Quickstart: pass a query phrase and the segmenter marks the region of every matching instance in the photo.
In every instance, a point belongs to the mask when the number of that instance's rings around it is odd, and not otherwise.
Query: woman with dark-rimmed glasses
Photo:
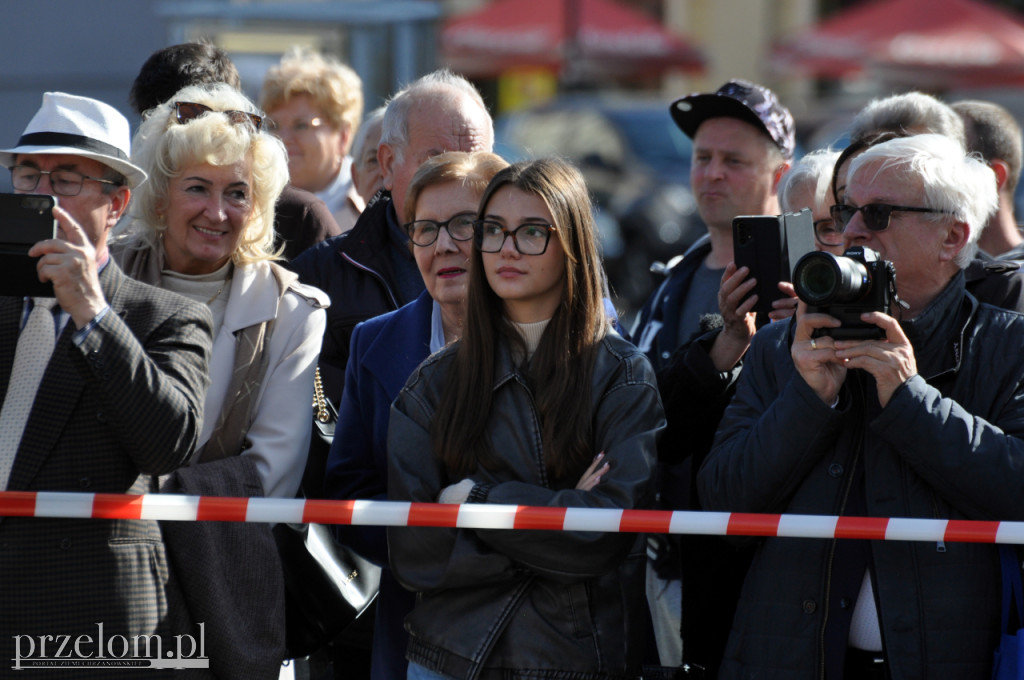
[[[388,440],[390,499],[447,503],[503,504],[619,510],[648,507],[653,501],[652,473],[656,438],[665,423],[652,369],[643,354],[613,331],[602,302],[601,264],[589,198],[580,172],[562,160],[546,159],[513,165],[497,174],[483,194],[476,229],[462,339],[426,360],[415,372],[393,405]],[[409,679],[492,677],[571,677],[580,680],[639,677],[643,644],[645,551],[638,535],[594,532],[480,530],[407,527],[388,530],[391,566],[400,583],[417,594],[416,607],[407,618]]]
[[[263,129],[261,115],[246,97],[226,84],[208,87],[188,87],[149,113],[133,140],[133,161],[149,173],[149,181],[136,192],[131,221],[112,252],[130,276],[208,305],[214,318],[214,341],[201,436],[191,463],[161,481],[161,491],[206,495],[294,497],[300,485],[309,445],[313,377],[325,324],[326,296],[274,263],[274,204],[289,177],[283,144]],[[170,598],[167,618],[175,634],[192,633],[191,627],[204,622],[207,643],[214,639],[222,649],[207,651],[217,677],[277,677],[284,650],[283,597],[279,558],[268,524],[163,523],[172,570],[170,583],[180,599]]]
[[[354,328],[334,442],[326,466],[325,491],[328,498],[385,500],[387,487],[387,435],[391,404],[415,368],[430,354],[460,338],[465,317],[464,305],[472,246],[473,226],[480,197],[492,177],[509,163],[494,154],[486,152],[449,152],[432,157],[420,166],[410,184],[405,201],[404,228],[426,290],[415,300],[395,311],[369,319]],[[414,597],[398,585],[388,568],[385,528],[369,526],[338,526],[335,531],[339,540],[383,567],[374,626],[371,675],[374,680],[388,680],[405,677],[407,665],[404,656],[407,638],[402,621],[413,607]]]

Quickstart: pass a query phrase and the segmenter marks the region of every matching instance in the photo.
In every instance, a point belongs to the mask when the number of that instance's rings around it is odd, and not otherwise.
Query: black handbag
[[[286,645],[288,658],[301,658],[313,653],[335,638],[370,606],[378,593],[381,568],[335,540],[328,526],[316,524],[278,524],[273,529],[284,572],[286,620]],[[338,415],[323,393],[318,369],[314,381],[313,424],[309,455],[302,485],[302,495],[308,498],[322,497],[324,470]]]

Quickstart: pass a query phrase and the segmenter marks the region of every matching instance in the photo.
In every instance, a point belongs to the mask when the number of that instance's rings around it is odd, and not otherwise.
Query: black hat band
[[[68,133],[40,132],[23,135],[19,140],[18,147],[27,146],[60,146],[74,148],[120,159],[126,162],[130,160],[124,151],[113,145],[89,137]]]

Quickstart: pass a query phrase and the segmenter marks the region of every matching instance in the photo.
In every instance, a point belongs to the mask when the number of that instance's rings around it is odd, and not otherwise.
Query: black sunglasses
[[[845,231],[849,223],[858,211],[862,214],[865,226],[869,231],[878,232],[886,230],[889,226],[891,213],[895,211],[940,214],[954,214],[949,211],[920,207],[899,206],[881,203],[875,203],[858,207],[842,204],[831,205],[830,213],[837,227],[841,232]]]
[[[210,107],[200,103],[188,102],[174,102],[176,119],[179,124],[185,124],[215,110]],[[223,112],[233,124],[251,123],[257,132],[261,131],[263,124],[263,117],[257,114],[241,111],[233,110]]]

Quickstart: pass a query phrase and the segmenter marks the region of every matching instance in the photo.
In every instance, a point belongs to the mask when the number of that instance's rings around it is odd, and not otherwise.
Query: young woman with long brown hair
[[[394,403],[389,434],[389,498],[425,502],[516,504],[537,506],[627,509],[647,507],[653,501],[651,480],[656,439],[665,422],[652,369],[644,356],[612,330],[604,310],[596,230],[583,177],[565,161],[546,159],[513,165],[496,174],[481,199],[462,339],[420,365]],[[638,677],[645,611],[643,542],[638,535],[618,533],[417,528],[389,529],[392,568],[400,583],[418,593],[417,606],[408,618],[410,678],[571,678],[579,680]]]

